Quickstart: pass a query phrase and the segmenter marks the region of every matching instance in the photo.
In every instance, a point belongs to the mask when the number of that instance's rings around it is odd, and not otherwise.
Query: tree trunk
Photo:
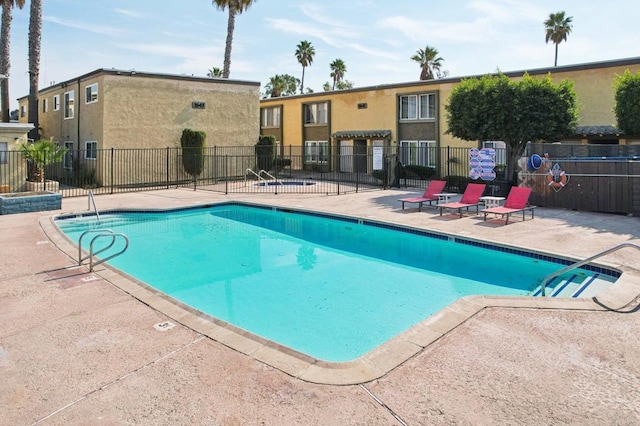
[[[29,138],[36,140],[39,138],[38,99],[38,88],[42,26],[42,0],[31,0],[29,31],[29,51],[28,55],[29,63],[29,77],[30,83],[28,108],[29,112],[27,120],[35,126],[29,133]]]
[[[554,67],[557,66],[558,52],[558,43],[555,43],[555,54]]]
[[[304,80],[305,70],[305,66],[303,66],[301,83],[300,88],[300,93],[303,94],[304,92]]]
[[[234,5],[230,4],[228,8],[229,12],[226,43],[225,49],[223,71],[223,78],[228,79],[230,74],[231,53],[232,47],[233,34],[235,26],[235,18],[237,11],[236,7]]]
[[[1,51],[0,55],[0,74],[4,75],[5,77],[0,84],[1,96],[0,102],[2,109],[1,118],[2,122],[10,122],[9,83],[8,79],[10,70],[10,32],[12,20],[12,5],[6,1],[2,1],[2,13],[0,35],[0,46]]]

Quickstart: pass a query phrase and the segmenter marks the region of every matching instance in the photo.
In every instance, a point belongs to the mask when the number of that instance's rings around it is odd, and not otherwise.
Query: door
[[[354,169],[356,173],[367,173],[367,140],[354,140]]]

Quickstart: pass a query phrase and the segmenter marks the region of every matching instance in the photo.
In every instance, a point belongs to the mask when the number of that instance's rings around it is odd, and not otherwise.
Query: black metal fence
[[[209,147],[204,150],[197,173],[187,171],[185,158],[191,154],[181,148],[84,150],[67,151],[64,160],[44,165],[46,182],[35,186],[35,190],[51,190],[62,193],[63,197],[84,196],[91,190],[95,195],[177,187],[187,187],[224,193],[306,193],[339,194],[392,187],[425,188],[431,179],[445,179],[449,192],[462,192],[470,181],[471,158],[470,148],[400,147],[369,147],[365,150],[342,147],[338,150],[321,147],[277,146],[275,154],[258,155],[254,146],[242,147]],[[519,182],[535,188],[530,201],[535,205],[593,211],[640,214],[640,145],[577,145],[529,144],[526,151],[527,158],[536,153],[544,158],[546,167],[539,170],[520,170]],[[34,190],[34,185],[28,184],[29,164],[19,151],[0,152],[0,192],[17,192]],[[506,196],[513,182],[505,176],[499,159],[506,158],[506,152],[496,150],[495,179],[485,180],[488,195]],[[559,163],[567,177],[565,184],[558,187],[549,177],[550,167]]]

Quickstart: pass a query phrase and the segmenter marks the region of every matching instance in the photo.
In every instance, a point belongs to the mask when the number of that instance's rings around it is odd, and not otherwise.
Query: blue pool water
[[[417,231],[400,232],[382,225],[345,218],[339,220],[317,215],[231,204],[166,212],[129,212],[102,214],[99,225],[94,216],[58,219],[57,223],[61,230],[76,243],[84,230],[106,228],[126,234],[130,241],[129,250],[109,263],[168,295],[207,314],[287,347],[325,361],[340,362],[357,358],[465,295],[530,295],[545,276],[563,266],[546,260],[454,242],[445,237],[433,234],[427,236]],[[82,243],[88,247],[88,237]]]

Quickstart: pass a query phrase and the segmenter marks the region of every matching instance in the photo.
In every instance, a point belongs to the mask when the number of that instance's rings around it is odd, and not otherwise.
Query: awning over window
[[[391,130],[351,130],[347,131],[339,131],[332,134],[332,137],[336,139],[385,139],[391,137]]]
[[[619,136],[622,132],[614,126],[606,125],[601,126],[576,126],[576,135],[599,136]]]

